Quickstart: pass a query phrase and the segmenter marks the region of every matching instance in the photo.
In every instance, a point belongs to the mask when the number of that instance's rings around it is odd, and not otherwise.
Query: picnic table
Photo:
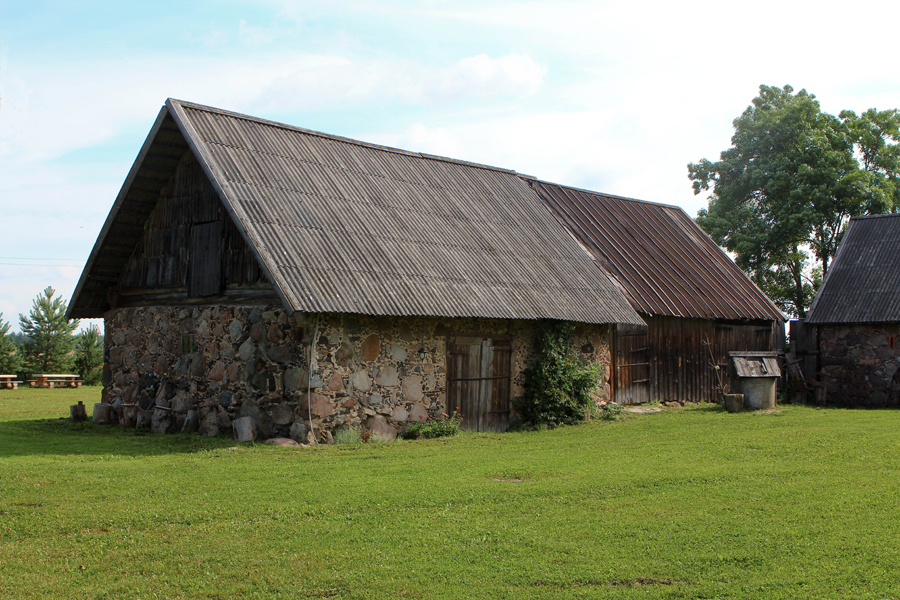
[[[0,374],[0,389],[17,389],[18,385],[21,381],[16,380],[16,374]]]
[[[81,386],[82,381],[78,379],[78,374],[34,374],[34,380],[28,380],[30,387],[41,388],[68,387],[73,388],[77,388]]]

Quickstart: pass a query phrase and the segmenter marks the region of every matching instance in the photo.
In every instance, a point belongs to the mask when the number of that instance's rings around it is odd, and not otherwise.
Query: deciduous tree
[[[851,216],[887,212],[898,206],[898,125],[900,118],[896,110],[878,112],[873,109],[860,116],[846,110],[839,118],[821,111],[818,100],[803,89],[794,95],[792,86],[780,87],[760,86],[760,94],[735,122],[731,147],[721,153],[719,162],[704,160],[687,165],[695,194],[712,189],[707,209],[701,210],[696,221],[716,242],[735,254],[736,262],[784,311],[802,318],[837,249],[843,229]],[[818,265],[810,265],[810,253]]]

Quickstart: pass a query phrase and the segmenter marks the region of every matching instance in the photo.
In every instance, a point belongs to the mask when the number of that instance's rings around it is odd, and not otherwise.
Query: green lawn
[[[900,598],[900,411],[854,411],[789,407],[776,414],[727,414],[720,407],[702,406],[542,432],[460,436],[454,439],[305,449],[236,444],[229,439],[152,435],[65,421],[70,403],[99,401],[99,389],[0,391],[0,598]]]

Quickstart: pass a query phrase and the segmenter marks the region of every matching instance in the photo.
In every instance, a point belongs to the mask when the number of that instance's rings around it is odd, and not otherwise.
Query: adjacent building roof
[[[560,220],[592,254],[600,266],[611,274],[637,311],[647,315],[730,320],[785,320],[784,316],[774,304],[694,222],[681,208],[587,191],[541,181],[532,181],[532,186]]]
[[[900,214],[852,217],[840,245],[823,283],[809,311],[806,322],[814,324],[849,323],[900,322]]]
[[[644,323],[606,275],[542,204],[524,179],[511,171],[369,144],[194,104],[170,99],[162,110],[107,219],[70,304],[69,317],[98,317],[109,308],[108,291],[116,282],[162,189],[187,148],[191,148],[287,310],[308,312],[536,319],[547,318],[596,323]]]

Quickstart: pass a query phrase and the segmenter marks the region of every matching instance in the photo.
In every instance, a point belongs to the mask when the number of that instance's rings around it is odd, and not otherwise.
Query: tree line
[[[69,321],[65,318],[67,303],[49,286],[33,300],[32,308],[28,315],[19,314],[20,334],[10,333],[10,323],[4,321],[0,312],[0,372],[7,374],[16,374],[19,379],[27,380],[35,373],[77,373],[86,385],[100,384],[103,361],[103,339],[98,328],[93,326],[79,333],[75,333],[80,323],[77,319]]]
[[[721,152],[719,161],[704,160],[687,165],[695,194],[711,190],[708,208],[700,210],[696,222],[721,246],[731,252],[740,268],[789,315],[803,318],[828,270],[850,217],[900,211],[900,111],[870,109],[859,115],[846,109],[837,116],[822,111],[816,96],[802,89],[795,94],[791,85],[781,88],[763,85],[749,107],[735,120],[731,147]]]

